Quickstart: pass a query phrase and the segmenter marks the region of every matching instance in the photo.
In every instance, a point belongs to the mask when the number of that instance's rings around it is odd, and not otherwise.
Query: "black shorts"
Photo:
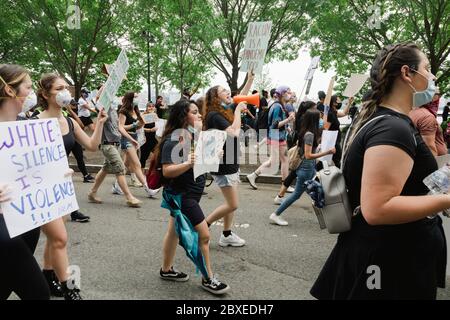
[[[93,122],[90,117],[79,117],[81,121],[85,127],[90,126],[88,125],[93,124]]]
[[[199,204],[200,199],[192,198],[187,198],[183,196],[182,199],[182,206],[181,210],[184,215],[189,219],[191,223],[194,227],[201,223],[205,218],[205,217],[201,208]],[[171,216],[173,217],[173,215],[171,212]]]

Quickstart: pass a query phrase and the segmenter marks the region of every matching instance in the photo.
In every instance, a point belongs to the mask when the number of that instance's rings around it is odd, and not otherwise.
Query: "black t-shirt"
[[[161,103],[156,103],[155,106],[157,115],[161,120],[163,117],[163,110],[162,107],[161,109],[162,105]]]
[[[324,111],[324,106],[322,102],[318,102],[317,105],[317,109],[321,112],[323,113]]]
[[[340,143],[341,140],[340,123],[338,119],[337,113],[338,112],[331,108],[330,107],[327,120],[330,124],[329,130],[334,131],[338,131],[338,135],[337,139],[336,144]]]
[[[202,195],[205,185],[205,176],[201,175],[194,181],[194,174],[192,168],[177,177],[169,180],[169,188],[188,197],[192,196],[193,198],[197,198]],[[190,148],[190,144],[186,144],[187,147],[183,146],[178,140],[173,141],[170,136],[164,140],[161,151],[161,164],[180,164],[186,161]],[[179,150],[177,154],[172,155],[172,152],[176,152]]]
[[[219,171],[211,174],[222,175],[227,175],[237,173],[239,170],[239,158],[240,154],[239,141],[237,137],[233,137],[228,135],[225,143],[223,148],[224,152],[223,158],[219,167]],[[206,125],[207,129],[226,130],[231,124],[218,112],[210,112],[207,116],[206,121]],[[227,154],[227,150],[232,151],[232,154]]]
[[[361,181],[363,166],[363,161],[365,150],[371,147],[381,145],[388,145],[397,147],[404,151],[415,161],[411,172],[400,195],[407,196],[425,195],[429,192],[428,188],[422,182],[424,178],[439,168],[434,157],[420,135],[415,128],[413,123],[409,117],[386,108],[380,106],[372,117],[374,117],[385,114],[390,115],[376,120],[361,131],[356,138],[350,147],[347,160],[345,163],[344,174],[352,209],[360,205],[361,185]]]

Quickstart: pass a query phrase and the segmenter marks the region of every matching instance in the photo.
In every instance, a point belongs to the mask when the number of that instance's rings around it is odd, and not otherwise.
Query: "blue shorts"
[[[123,137],[121,137],[120,146],[121,144],[121,150],[126,150],[131,148],[134,147],[132,143],[127,138]],[[132,138],[136,140],[137,140],[137,133],[129,133]]]

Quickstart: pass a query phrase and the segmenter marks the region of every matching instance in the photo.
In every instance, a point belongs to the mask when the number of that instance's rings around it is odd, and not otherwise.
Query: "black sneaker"
[[[85,176],[84,175],[84,179],[83,182],[86,183],[91,183],[95,182],[95,178],[93,177],[89,174]]]
[[[160,276],[162,279],[167,280],[179,282],[184,282],[189,280],[189,275],[186,274],[182,272],[176,270],[172,267],[169,271],[165,272],[161,269],[160,270]]]
[[[222,282],[221,282],[215,277],[209,279],[208,280],[202,279],[202,288],[211,293],[217,295],[221,295],[225,293],[230,290],[230,287],[226,284]]]
[[[83,300],[80,294],[80,290],[78,288],[74,288],[72,289],[67,289],[64,293],[64,299],[67,300]]]
[[[55,270],[43,270],[43,274],[45,279],[46,279],[48,286],[49,286],[50,294],[55,297],[63,297],[63,290],[61,284],[58,280],[54,271]]]
[[[89,222],[90,217],[85,215],[78,211],[76,211],[71,213],[71,220],[75,222]]]

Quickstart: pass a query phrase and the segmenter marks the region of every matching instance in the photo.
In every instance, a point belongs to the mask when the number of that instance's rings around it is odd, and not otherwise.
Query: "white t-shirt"
[[[82,106],[88,104],[89,106],[89,102],[84,99],[85,98],[80,97],[78,101],[79,105],[78,106],[78,116],[81,117],[90,117],[91,112],[87,109],[82,107]]]

